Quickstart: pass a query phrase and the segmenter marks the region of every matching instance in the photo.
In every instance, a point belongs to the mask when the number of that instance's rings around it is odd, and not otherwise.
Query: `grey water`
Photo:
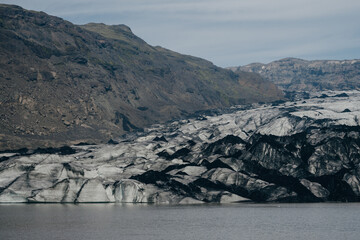
[[[266,239],[282,240],[297,239],[356,240],[360,239],[360,204],[356,203],[350,204],[341,204],[337,203],[323,204],[238,204],[216,205],[178,205],[174,206],[162,205],[116,204],[20,204],[0,205],[0,239],[74,239],[83,240],[100,239],[104,240],[108,239],[135,240],[154,239],[158,240],[165,239],[245,239],[261,240]]]

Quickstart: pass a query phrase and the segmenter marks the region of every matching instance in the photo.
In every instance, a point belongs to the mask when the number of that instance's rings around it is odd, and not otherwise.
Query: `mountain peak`
[[[291,57],[285,57],[287,58],[283,58],[279,60],[275,61],[276,62],[304,62],[308,61],[303,59]]]
[[[89,23],[81,26],[85,28],[95,29],[104,28],[109,29],[115,32],[125,32],[133,34],[133,33],[130,27],[124,24],[110,25],[109,25],[102,23]]]

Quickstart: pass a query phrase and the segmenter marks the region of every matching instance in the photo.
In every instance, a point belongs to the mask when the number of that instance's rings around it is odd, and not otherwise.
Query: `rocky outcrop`
[[[358,103],[360,99],[360,93],[355,91],[346,93],[333,92],[321,93],[306,100],[273,104],[255,104],[251,106],[239,106],[228,113],[222,114],[202,115],[192,119],[177,121],[164,125],[154,125],[141,133],[134,133],[105,145],[79,145],[58,149],[42,149],[17,152],[2,152],[0,166],[0,202],[134,202],[176,204],[182,204],[212,202],[236,202],[245,201],[268,202],[274,201],[283,202],[360,201],[360,127],[359,123],[360,107]]]
[[[257,73],[266,79],[273,82],[283,90],[292,91],[312,91],[335,90],[343,90],[360,89],[360,60],[325,60],[309,61],[293,58],[286,58],[266,64],[255,63],[244,66],[229,68],[235,71],[244,71]]]
[[[122,25],[109,26],[102,24],[90,24],[79,26],[42,12],[28,11],[19,7],[0,4],[0,150],[9,149],[48,147],[58,147],[82,142],[93,143],[107,142],[111,138],[117,137],[129,131],[137,131],[154,123],[163,122],[173,119],[185,117],[199,110],[228,107],[234,104],[276,100],[282,97],[282,93],[272,83],[264,81],[255,74],[236,74],[228,70],[222,69],[203,59],[179,54],[163,48],[151,46],[133,34],[128,26]]]

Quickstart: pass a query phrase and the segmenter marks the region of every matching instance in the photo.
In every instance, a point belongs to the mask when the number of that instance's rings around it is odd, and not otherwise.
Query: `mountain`
[[[230,113],[206,115],[186,120],[175,121],[170,124],[159,124],[140,132],[132,133],[109,144],[97,145],[80,145],[55,149],[38,149],[34,151],[6,152],[0,153],[0,202],[119,202],[174,203],[233,202],[244,201],[267,202],[312,202],[335,201],[360,201],[360,125],[359,121],[360,109],[360,91],[350,92],[329,92],[313,95],[308,99],[299,101],[268,104],[257,104],[235,108]]]
[[[311,91],[334,90],[341,90],[360,89],[360,60],[325,60],[309,61],[293,58],[286,58],[266,64],[255,63],[244,66],[229,68],[235,71],[244,71],[258,73],[267,80],[271,81],[284,90],[291,91]]]
[[[237,73],[220,68],[205,60],[181,54],[159,47],[151,46],[133,34],[129,27],[122,25],[109,26],[95,23],[79,26],[42,12],[29,11],[17,6],[0,4],[0,150],[7,149],[46,147],[54,147],[81,142],[96,143],[103,142],[130,131],[139,130],[152,124],[188,116],[198,111],[260,101],[272,101],[282,98],[282,92],[273,84],[262,79],[259,75],[241,72]]]

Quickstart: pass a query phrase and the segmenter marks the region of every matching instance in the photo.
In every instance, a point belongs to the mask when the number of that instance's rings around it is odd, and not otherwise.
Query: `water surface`
[[[311,239],[342,240],[351,239],[356,240],[360,239],[360,204],[341,204],[240,204],[218,205],[188,205],[182,206],[123,204],[22,204],[0,205],[0,239],[76,239],[80,240],[101,239],[119,239],[123,240],[152,239],[156,240],[167,239],[243,239],[266,240]]]

